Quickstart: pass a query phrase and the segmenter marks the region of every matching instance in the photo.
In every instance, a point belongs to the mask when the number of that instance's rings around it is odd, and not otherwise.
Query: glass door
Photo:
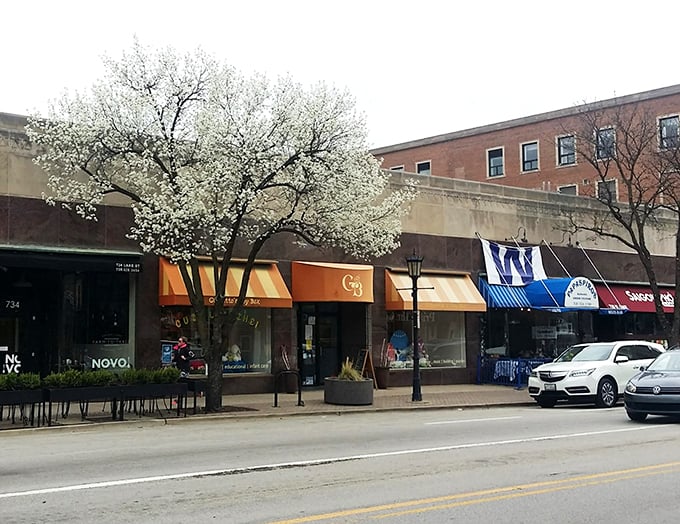
[[[339,368],[338,313],[338,303],[324,303],[312,304],[299,304],[298,327],[298,338],[299,342],[298,359],[302,382],[303,386],[318,386],[323,384],[323,377],[337,374]]]

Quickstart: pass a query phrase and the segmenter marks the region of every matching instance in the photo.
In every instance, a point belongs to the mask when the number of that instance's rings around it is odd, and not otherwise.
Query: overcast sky
[[[366,116],[371,147],[388,145],[680,83],[675,25],[680,18],[680,1],[573,0],[564,3],[541,0],[478,0],[474,2],[445,0],[247,0],[234,1],[118,0],[110,3],[87,0],[15,0],[1,5],[0,112],[24,114],[45,110],[47,100],[56,98],[66,89],[83,89],[102,74],[101,58],[105,53],[115,58],[131,47],[134,35],[146,46],[173,46],[180,50],[201,48],[247,73],[258,70],[273,78],[284,73],[307,85],[320,80],[351,91]]]

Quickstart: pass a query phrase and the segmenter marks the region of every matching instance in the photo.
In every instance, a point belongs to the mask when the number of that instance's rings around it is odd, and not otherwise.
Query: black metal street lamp
[[[412,314],[413,336],[412,340],[413,350],[413,380],[412,401],[422,401],[421,384],[420,370],[419,361],[420,357],[419,350],[419,339],[418,334],[420,319],[418,307],[418,287],[417,282],[421,275],[423,257],[417,256],[414,249],[413,255],[406,257],[408,273],[412,281],[412,295],[413,309]]]

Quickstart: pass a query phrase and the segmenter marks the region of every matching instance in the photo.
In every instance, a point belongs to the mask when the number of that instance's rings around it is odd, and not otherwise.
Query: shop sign
[[[4,354],[4,358],[2,360],[2,374],[17,373],[17,375],[20,371],[21,365],[21,361],[18,354],[10,354],[8,346],[0,346],[0,354]]]
[[[654,295],[650,292],[638,292],[627,289],[625,293],[631,303],[654,303]],[[670,309],[674,309],[674,296],[669,292],[661,292],[660,296],[662,307]]]
[[[594,285],[589,279],[582,277],[577,277],[572,279],[565,291],[564,307],[569,308],[588,308],[597,309],[599,306],[598,294]]]
[[[141,262],[115,262],[114,268],[115,272],[132,273],[141,273]]]
[[[557,330],[556,326],[533,326],[532,329],[532,338],[537,340],[544,339],[557,339]]]
[[[353,297],[360,298],[363,294],[363,287],[360,275],[355,275],[345,274],[342,278],[342,288],[346,291],[350,293]]]
[[[92,358],[91,363],[92,369],[108,369],[112,368],[114,369],[127,368],[131,367],[130,363],[128,359],[124,357],[120,357],[116,358]]]

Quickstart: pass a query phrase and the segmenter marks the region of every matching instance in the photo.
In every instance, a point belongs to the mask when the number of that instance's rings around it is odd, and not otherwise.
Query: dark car
[[[630,419],[636,421],[644,421],[649,414],[673,416],[680,417],[680,349],[673,349],[659,355],[645,370],[631,378],[624,389],[624,403],[627,414]]]

